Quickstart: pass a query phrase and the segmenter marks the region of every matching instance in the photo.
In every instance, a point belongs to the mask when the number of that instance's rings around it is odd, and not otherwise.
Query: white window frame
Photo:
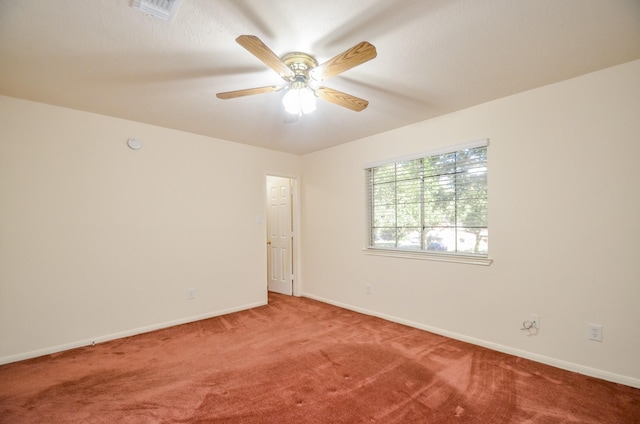
[[[493,261],[488,254],[484,255],[456,252],[435,252],[426,250],[404,249],[395,247],[391,248],[387,248],[371,246],[371,237],[373,224],[370,187],[367,186],[366,205],[366,211],[367,215],[366,224],[366,246],[363,250],[365,254],[370,255],[412,259],[427,260],[461,263],[480,265],[490,265]],[[367,177],[370,169],[394,163],[402,162],[446,154],[468,149],[483,147],[489,147],[489,142],[488,138],[479,140],[406,156],[375,162],[364,164],[363,168]],[[370,184],[368,177],[365,184]]]

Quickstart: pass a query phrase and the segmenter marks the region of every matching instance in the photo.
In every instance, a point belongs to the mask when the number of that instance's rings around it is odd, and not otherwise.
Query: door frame
[[[299,177],[280,173],[270,172],[266,172],[264,179],[264,193],[266,194],[268,177],[288,178],[291,182],[291,188],[290,192],[291,196],[292,214],[292,243],[291,247],[292,253],[292,276],[293,280],[292,287],[292,295],[298,297],[302,296],[301,247],[300,227],[301,223],[300,191],[300,184]],[[267,248],[268,234],[267,228],[268,210],[266,195],[262,198],[264,198],[265,222],[264,234],[265,236],[265,253]],[[268,266],[268,258],[265,262],[265,283],[268,278],[267,268]]]

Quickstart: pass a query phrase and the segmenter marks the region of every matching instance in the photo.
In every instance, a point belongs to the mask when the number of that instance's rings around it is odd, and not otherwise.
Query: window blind
[[[487,193],[487,148],[486,144],[422,157],[405,159],[372,167],[366,169],[368,209],[368,248],[396,249],[440,253],[457,253],[487,256],[488,250]]]

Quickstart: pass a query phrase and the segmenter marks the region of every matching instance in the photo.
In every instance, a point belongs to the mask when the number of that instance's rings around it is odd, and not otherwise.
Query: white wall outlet
[[[595,324],[588,324],[588,339],[594,341],[602,342],[603,340],[603,328],[601,325]]]
[[[189,288],[187,292],[187,299],[190,300],[191,300],[195,299],[195,295],[196,289],[194,288]]]
[[[366,293],[367,295],[371,295],[372,293],[372,286],[371,284],[367,284],[366,287]]]
[[[533,328],[541,329],[540,328],[540,316],[537,314],[531,313],[530,315],[530,319],[529,319]]]

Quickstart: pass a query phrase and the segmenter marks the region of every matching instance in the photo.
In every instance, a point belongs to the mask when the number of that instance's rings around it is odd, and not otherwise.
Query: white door
[[[268,176],[267,181],[267,229],[268,265],[267,269],[268,275],[268,291],[292,295],[293,286],[292,253],[292,238],[293,234],[292,217],[291,184],[291,180],[287,178]]]

